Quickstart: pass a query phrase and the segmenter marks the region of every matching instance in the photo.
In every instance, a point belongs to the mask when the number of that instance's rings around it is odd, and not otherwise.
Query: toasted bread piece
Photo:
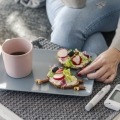
[[[70,67],[66,66],[65,66],[64,62],[60,59],[62,58],[58,58],[58,60],[61,64],[62,65],[67,68],[78,69],[85,67],[85,65],[81,65],[83,64],[79,65],[69,66]],[[88,65],[90,63],[89,61]],[[86,65],[87,65],[87,64],[86,63]]]
[[[47,78],[43,80],[39,79],[36,80],[37,85],[38,84],[42,84],[48,82],[49,82],[54,86],[61,89],[75,89],[73,88],[81,85],[83,86],[83,80],[79,79],[77,79],[77,77],[73,75],[70,69],[65,68],[56,66],[52,66],[52,68],[51,66],[47,75]],[[79,90],[81,90],[80,88],[79,86]]]
[[[49,79],[49,82],[54,86],[61,89],[73,89],[74,87],[79,85],[81,83],[78,81],[76,81],[76,83],[72,85],[66,85],[64,86],[58,85],[53,82]]]
[[[58,60],[64,67],[76,69],[82,68],[81,69],[88,65],[92,60],[93,59],[89,56],[91,55],[89,55],[85,52],[86,53],[78,51],[77,49],[73,50],[70,52],[68,51],[70,50],[65,49],[61,49],[57,52],[60,54],[57,54]],[[66,51],[69,53],[67,54],[66,55]],[[65,53],[63,53],[63,56],[62,53],[62,52],[65,52]]]

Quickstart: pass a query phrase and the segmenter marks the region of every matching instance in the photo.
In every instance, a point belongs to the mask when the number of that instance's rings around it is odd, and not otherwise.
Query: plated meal
[[[72,74],[70,70],[70,69],[65,68],[56,66],[54,66],[50,68],[48,73],[47,75],[47,79],[43,80],[38,79],[37,78],[36,83],[40,84],[44,83],[49,82],[53,85],[58,88],[65,89],[69,89],[80,90],[84,90],[85,88],[83,84],[83,80],[79,79],[79,80],[73,75]]]
[[[85,52],[81,52],[76,49],[74,50],[60,49],[57,53],[57,58],[59,62],[60,62],[62,66],[57,66],[55,65],[49,68],[48,73],[46,76],[47,76],[47,78],[43,80],[39,79],[37,79],[35,80],[37,84],[40,84],[48,82],[54,86],[61,89],[68,89],[81,90],[85,90],[85,88],[83,80],[79,79],[74,75],[72,74],[71,69],[79,69],[83,68],[89,64],[92,60],[91,56]]]
[[[90,79],[85,76],[79,75],[79,71],[81,71],[81,68],[76,69],[70,68],[71,67],[66,67],[58,61],[58,54],[59,50],[55,50],[39,49],[33,49],[32,71],[32,72],[31,73],[31,74],[25,77],[16,79],[11,77],[6,74],[2,56],[0,56],[0,85],[0,89],[5,90],[20,91],[24,92],[43,93],[60,95],[77,96],[87,96],[91,95],[93,90],[94,80],[92,79]],[[88,52],[89,55],[93,60],[98,56],[94,53],[92,53]],[[3,85],[6,83],[8,85]],[[83,70],[84,68],[84,67],[82,68]]]

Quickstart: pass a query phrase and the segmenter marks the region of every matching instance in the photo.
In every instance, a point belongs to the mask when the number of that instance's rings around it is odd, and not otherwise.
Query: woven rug
[[[85,110],[85,106],[91,99],[105,84],[98,82],[96,82],[94,83],[93,94],[87,97],[78,97],[58,95],[48,94],[35,93],[25,92],[20,92],[10,91],[0,90],[0,102],[14,112],[19,116],[25,120],[111,120],[118,112],[105,108],[103,104],[105,102],[104,101],[108,95],[103,98],[90,112],[88,112]],[[59,46],[53,44],[49,42],[49,40],[41,38],[39,38],[33,43],[35,49],[59,49]],[[114,88],[116,84],[120,83],[120,74],[118,74],[118,75],[112,84],[111,83],[112,88]]]
[[[15,3],[14,0],[0,0],[0,44],[2,44],[3,43],[5,39],[16,37],[23,37],[27,38],[31,41],[41,36],[46,37],[44,38],[49,38],[50,36],[51,30],[51,26],[48,19],[45,7],[40,7],[36,9],[33,9],[25,7],[23,5]]]

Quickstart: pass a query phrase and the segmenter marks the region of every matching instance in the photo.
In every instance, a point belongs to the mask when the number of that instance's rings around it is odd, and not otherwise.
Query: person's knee
[[[84,40],[82,32],[78,31],[77,31],[75,26],[77,25],[73,19],[71,20],[67,18],[68,19],[62,18],[63,19],[59,18],[56,18],[54,22],[53,28],[52,26],[53,31],[51,35],[51,42],[52,42],[66,48],[76,48],[81,49],[84,42]]]
[[[97,33],[95,33],[90,36],[86,41],[83,47],[82,51],[86,51],[90,52],[95,53],[98,55],[108,49],[108,47],[106,43],[105,39],[101,33],[99,32]]]

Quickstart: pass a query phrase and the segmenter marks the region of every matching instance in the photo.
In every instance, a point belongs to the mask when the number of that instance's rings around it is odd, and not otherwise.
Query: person
[[[66,6],[60,1],[62,0],[46,0],[46,8],[48,17],[51,24],[52,25],[51,42],[65,48],[75,49],[76,48],[82,51],[87,51],[92,52],[97,54],[98,56],[92,63],[81,71],[80,70],[81,75],[87,74],[87,77],[91,79],[95,79],[102,82],[107,83],[109,83],[113,81],[117,73],[118,64],[120,63],[120,40],[119,36],[120,30],[120,25],[118,25],[118,28],[115,36],[111,44],[108,49],[108,47],[104,38],[102,34],[100,33],[103,32],[113,31],[117,28],[118,18],[119,20],[120,6],[120,0],[105,0],[106,4],[101,6],[97,4],[101,1],[99,0],[88,0],[85,7],[81,9],[73,9]]]
[[[99,55],[93,62],[93,63],[81,71],[80,72],[81,75],[87,74],[87,77],[91,79],[95,79],[102,82],[107,83],[108,83],[112,82],[115,78],[117,73],[117,69],[120,62],[120,21],[119,19],[118,27],[116,31],[116,33],[111,45],[110,46],[107,50]],[[92,72],[95,71],[97,72]]]

